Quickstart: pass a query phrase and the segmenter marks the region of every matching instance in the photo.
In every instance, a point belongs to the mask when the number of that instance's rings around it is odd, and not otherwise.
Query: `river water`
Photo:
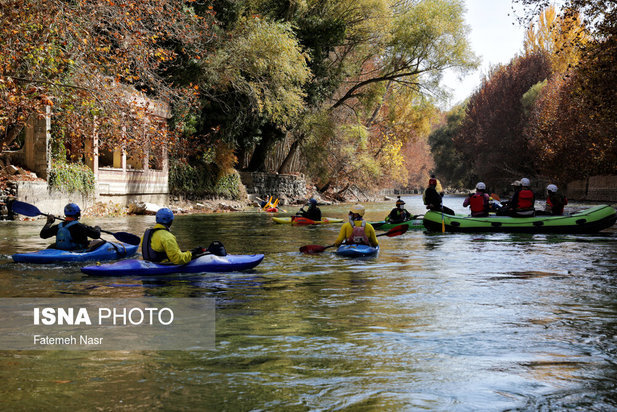
[[[0,351],[0,408],[4,410],[326,410],[438,410],[442,411],[565,410],[617,410],[617,226],[595,235],[449,234],[410,231],[399,237],[379,237],[382,249],[378,258],[363,260],[343,259],[328,252],[318,255],[301,255],[297,249],[304,244],[332,244],[341,225],[301,227],[274,224],[266,213],[252,213],[178,216],[172,228],[184,250],[220,239],[231,253],[265,253],[265,260],[256,269],[242,273],[105,278],[84,276],[77,266],[12,264],[10,254],[44,248],[48,241],[37,238],[44,221],[0,222],[0,297],[134,297],[139,296],[216,298],[216,349],[207,351]],[[85,219],[108,230],[140,233],[152,223],[153,217]],[[381,220],[392,207],[391,203],[366,204],[368,220]],[[344,217],[350,205],[322,207],[325,216]],[[419,196],[407,196],[407,209],[416,214],[424,212]],[[462,198],[446,197],[444,204],[462,213]]]

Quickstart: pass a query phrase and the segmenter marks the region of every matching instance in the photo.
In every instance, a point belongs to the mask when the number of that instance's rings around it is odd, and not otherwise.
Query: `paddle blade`
[[[387,232],[385,234],[386,236],[391,237],[398,236],[403,234],[410,228],[406,225],[400,225],[391,229]]]
[[[39,209],[35,206],[27,203],[16,200],[12,202],[12,208],[13,212],[26,216],[34,217],[42,214]]]
[[[309,254],[314,254],[321,253],[326,250],[327,247],[319,245],[305,245],[300,248],[300,252],[302,253]]]
[[[142,242],[139,236],[126,232],[116,232],[112,234],[116,239],[124,243],[126,243],[132,245],[138,245]]]

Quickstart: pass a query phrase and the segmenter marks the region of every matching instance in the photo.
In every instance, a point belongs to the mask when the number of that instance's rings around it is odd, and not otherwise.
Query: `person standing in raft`
[[[363,219],[365,212],[364,206],[358,204],[353,206],[349,214],[349,221],[343,224],[340,230],[338,237],[334,243],[336,247],[340,246],[344,241],[347,244],[355,244],[368,245],[374,247],[378,247],[378,240],[376,236],[375,231],[372,225]]]
[[[558,191],[558,187],[552,183],[547,186],[547,193],[545,209],[545,213],[552,215],[563,215],[564,210],[564,206],[568,204],[568,201],[565,195]]]
[[[71,251],[88,249],[90,247],[88,238],[96,239],[100,239],[100,226],[91,227],[79,222],[81,211],[78,205],[74,203],[69,203],[64,207],[65,221],[53,226],[55,220],[55,216],[51,214],[47,216],[47,221],[40,233],[40,237],[46,239],[56,235],[56,242],[48,247],[50,248]],[[105,241],[101,240],[95,244],[98,245]]]
[[[309,207],[308,210],[304,210],[304,205],[297,214],[298,215],[311,220],[316,221],[321,221],[322,217],[321,210],[317,206],[317,202],[315,198],[311,198],[308,203]]]
[[[221,256],[225,256],[226,252],[222,244],[216,241],[211,244],[208,249],[199,246],[190,251],[182,252],[179,247],[175,236],[169,231],[174,219],[174,213],[168,208],[162,208],[157,211],[155,218],[156,222],[154,227],[146,230],[142,239],[142,255],[144,260],[160,263],[169,263],[179,265],[185,264],[201,256],[207,252]]]
[[[427,209],[453,215],[455,214],[453,210],[446,207],[442,205],[442,196],[436,191],[437,181],[435,178],[430,178],[428,188],[424,190],[423,197],[423,201]]]
[[[398,196],[395,206],[396,206],[389,214],[385,220],[388,223],[401,223],[412,219],[412,215],[404,208],[405,202]]]
[[[463,207],[470,207],[472,217],[485,217],[489,215],[489,211],[490,205],[489,203],[490,197],[486,192],[486,185],[482,182],[478,182],[476,186],[476,192],[467,196],[463,203]]]
[[[515,217],[531,217],[535,216],[535,211],[534,207],[535,201],[535,194],[529,189],[530,185],[530,181],[527,177],[520,180],[521,188],[519,191],[515,191],[510,203],[511,207],[511,215]]]

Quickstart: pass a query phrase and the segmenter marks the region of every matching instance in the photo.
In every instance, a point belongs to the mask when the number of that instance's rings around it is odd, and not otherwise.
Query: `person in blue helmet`
[[[304,210],[304,205],[297,214],[305,218],[315,221],[321,221],[322,217],[321,210],[317,206],[317,202],[315,198],[311,198],[308,203],[309,207],[308,210]]]
[[[47,218],[47,222],[41,230],[40,237],[46,239],[56,235],[56,242],[49,247],[52,248],[71,251],[88,249],[90,245],[88,238],[96,239],[100,239],[100,226],[91,227],[80,222],[81,211],[78,205],[74,203],[69,203],[64,208],[65,220],[57,225],[52,225],[55,221],[56,217],[50,214]]]
[[[179,265],[188,263],[192,260],[197,258],[207,253],[214,254],[220,256],[225,256],[226,252],[224,246],[218,241],[212,242],[208,249],[198,246],[190,251],[182,252],[178,245],[176,237],[169,231],[174,219],[174,213],[168,208],[162,208],[157,211],[155,218],[156,222],[154,227],[146,230],[142,239],[142,256],[144,260],[160,263],[170,263]]]

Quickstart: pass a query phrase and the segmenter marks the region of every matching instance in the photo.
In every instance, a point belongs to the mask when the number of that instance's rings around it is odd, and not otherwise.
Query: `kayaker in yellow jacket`
[[[152,229],[147,229],[142,238],[142,255],[144,260],[160,263],[170,263],[180,265],[188,263],[193,259],[207,252],[203,247],[198,247],[190,251],[182,252],[178,245],[176,238],[169,230],[174,218],[173,212],[168,208],[162,208],[157,211],[156,216],[156,224]]]
[[[345,240],[345,244],[363,244],[378,247],[378,241],[373,226],[364,220],[365,209],[362,205],[358,204],[353,206],[349,214],[349,221],[343,224],[340,230],[338,237],[334,243],[336,247],[340,246]]]

